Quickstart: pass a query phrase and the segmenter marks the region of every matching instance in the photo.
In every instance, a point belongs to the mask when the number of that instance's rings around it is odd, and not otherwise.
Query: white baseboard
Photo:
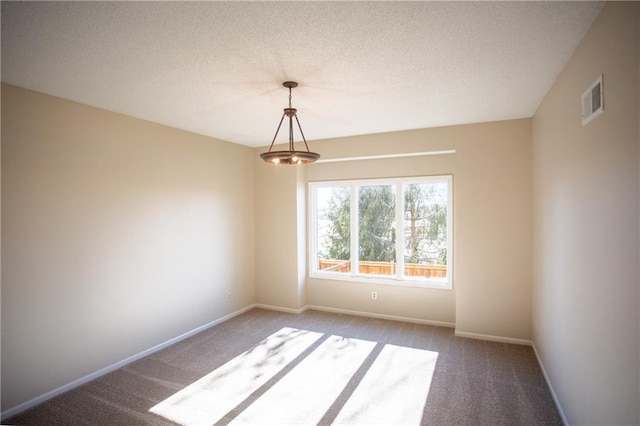
[[[343,314],[359,316],[382,319],[429,325],[452,328],[454,328],[456,324],[447,322],[428,320],[399,316],[367,312],[341,309],[314,305],[308,305],[307,308],[309,309]]]
[[[552,396],[552,398],[562,420],[564,425],[568,425],[569,424],[565,415],[563,411],[562,407],[555,391],[552,385],[549,377],[545,369],[536,347],[535,343],[532,342],[532,346],[544,378]]]
[[[298,309],[281,307],[272,305],[262,304],[254,304],[253,307],[259,308],[276,311],[295,314],[299,314],[302,313],[308,309],[308,305]]]
[[[480,334],[478,333],[464,332],[456,330],[455,332],[455,336],[460,337],[482,340],[497,342],[515,344],[521,345],[532,346],[532,341],[530,340],[513,338],[493,335]]]
[[[253,309],[256,305],[251,305],[217,319],[155,346],[87,375],[16,406],[0,413],[0,422],[4,420],[42,403],[54,397],[78,387],[104,375],[114,371],[142,358],[165,348],[214,326],[226,321],[234,317]]]

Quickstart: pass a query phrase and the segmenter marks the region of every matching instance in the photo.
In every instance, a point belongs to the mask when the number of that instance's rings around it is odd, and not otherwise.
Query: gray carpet
[[[276,395],[288,380],[300,372],[305,364],[309,365],[329,336],[339,336],[350,343],[362,341],[375,349],[356,363],[357,367],[324,408],[314,407],[316,418],[310,417],[301,424],[350,424],[342,415],[357,397],[361,397],[378,382],[384,387],[390,377],[379,375],[380,380],[367,380],[367,375],[373,374],[373,364],[387,346],[409,353],[437,353],[437,360],[429,375],[431,381],[415,391],[428,392],[425,401],[421,401],[416,419],[423,425],[562,425],[561,421],[539,367],[533,350],[529,347],[454,337],[453,329],[322,312],[311,310],[299,315],[255,309],[55,398],[7,420],[4,424],[37,425],[169,425],[177,423],[149,411],[182,390],[216,371],[231,371],[234,362],[256,352],[267,338],[287,327],[317,333],[322,337],[288,361],[272,376],[261,382],[236,404],[216,420],[215,424],[247,423],[247,419],[256,419],[256,411],[269,395]],[[386,410],[387,418],[376,423],[398,424],[408,417],[401,411]],[[276,408],[258,411],[259,423],[272,424],[277,421]],[[300,395],[308,393],[308,387],[321,387],[321,381],[311,381],[300,384]],[[285,400],[294,410],[305,405],[294,395]],[[372,406],[386,403],[383,395],[372,398]],[[398,396],[390,386],[387,396]],[[199,395],[183,397],[178,393],[178,399],[195,398]],[[336,376],[340,367],[336,360]]]

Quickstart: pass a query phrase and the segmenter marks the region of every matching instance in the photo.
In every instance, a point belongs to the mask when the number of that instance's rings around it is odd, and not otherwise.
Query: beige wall
[[[298,312],[307,305],[306,297],[306,192],[305,167],[279,166],[266,163],[257,155],[265,150],[262,148],[255,150],[256,238],[255,244],[256,250],[256,303],[270,308],[293,312]]]
[[[639,169],[638,165],[639,123],[639,3],[608,3],[543,101],[533,120],[534,244],[534,342],[566,419],[571,424],[639,424],[639,277],[638,273],[639,243]],[[586,126],[581,126],[580,96],[601,73],[603,78],[605,112]]]
[[[254,237],[253,150],[251,149],[2,84],[2,410],[7,410],[244,307],[254,302]]]
[[[255,184],[255,252],[256,288],[255,299],[256,303],[286,310],[298,310],[304,306],[304,299],[299,277],[300,273],[298,243],[299,215],[298,186],[299,174],[304,172],[300,168],[286,166],[282,167],[265,163],[254,150]]]
[[[312,148],[329,158],[455,149],[457,154],[449,155],[317,164],[305,166],[306,181],[377,177],[452,174],[454,182],[454,253],[453,290],[444,290],[314,279],[307,279],[306,304],[326,308],[411,318],[426,321],[456,324],[456,331],[520,339],[530,339],[531,247],[531,211],[530,120],[515,120],[503,122],[391,133],[312,142]],[[292,271],[285,277],[266,278],[259,276],[264,272],[271,276],[281,272],[266,271],[266,266],[274,262],[282,266],[274,268],[285,271],[283,260],[296,255],[295,236],[283,231],[294,228],[293,208],[301,195],[293,190],[298,175],[288,167],[259,165],[256,174],[258,216],[267,215],[256,224],[257,247],[264,246],[256,254],[257,267],[257,302],[278,304],[277,295],[287,294],[287,308],[300,293]],[[261,241],[261,236],[275,231],[267,229],[276,223],[285,242],[273,245],[275,235],[269,235],[270,242]],[[371,300],[370,291],[378,291],[378,300]],[[260,188],[274,188],[268,197]]]

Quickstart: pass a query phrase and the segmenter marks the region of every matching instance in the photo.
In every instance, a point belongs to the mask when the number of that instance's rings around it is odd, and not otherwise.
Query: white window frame
[[[313,278],[382,284],[429,288],[446,289],[453,289],[453,175],[438,175],[436,176],[405,177],[378,179],[367,179],[309,182],[308,186],[309,202],[308,206],[309,228],[308,232],[309,238],[308,254],[309,258],[309,276]],[[397,271],[396,276],[366,275],[358,273],[358,238],[351,238],[351,273],[345,273],[319,270],[317,260],[318,235],[317,206],[316,188],[336,186],[346,186],[350,187],[351,210],[351,235],[358,235],[358,219],[356,187],[367,185],[396,185],[396,235],[404,235],[404,192],[402,188],[402,184],[431,183],[442,182],[447,184],[447,278],[419,278],[403,276],[405,248],[403,238],[396,238],[396,257]]]

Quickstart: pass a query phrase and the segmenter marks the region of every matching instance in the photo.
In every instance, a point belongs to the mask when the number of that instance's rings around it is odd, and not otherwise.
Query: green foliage
[[[395,245],[396,238],[394,225],[395,219],[395,198],[394,187],[387,185],[376,185],[359,187],[359,259],[363,261],[377,261],[390,262],[396,260]]]
[[[446,202],[443,198],[442,188],[438,185],[416,184],[406,185],[404,194],[405,198],[404,214],[405,220],[405,262],[410,263],[446,264],[447,253],[446,248]]]
[[[331,195],[328,201],[329,207],[327,214],[327,219],[329,219],[329,230],[327,238],[328,254],[329,259],[350,260],[350,193],[347,187],[333,187]]]
[[[404,226],[405,262],[447,265],[446,236],[446,188],[439,184],[410,184],[404,186]],[[359,246],[359,260],[366,261],[396,262],[396,230],[395,226],[396,216],[396,206],[395,187],[391,185],[358,186]],[[349,260],[350,256],[350,192],[348,187],[333,187],[329,196],[326,216],[328,227],[323,246],[326,252],[321,255],[331,259]]]

